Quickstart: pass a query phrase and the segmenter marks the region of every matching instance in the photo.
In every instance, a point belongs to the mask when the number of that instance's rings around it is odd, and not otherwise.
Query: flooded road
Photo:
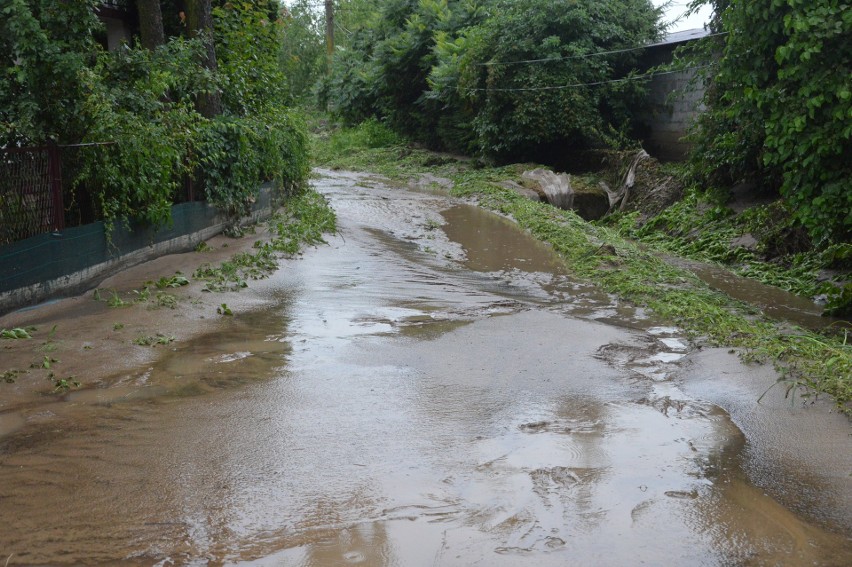
[[[0,415],[0,560],[10,565],[230,565],[329,566],[802,565],[842,566],[852,563],[852,444],[847,419],[817,406],[790,406],[779,386],[758,406],[756,399],[774,377],[768,367],[745,367],[725,351],[692,352],[679,332],[567,275],[549,249],[527,237],[506,220],[439,195],[387,188],[366,176],[327,171],[315,183],[336,209],[341,233],[260,284],[265,306],[235,314],[202,338],[177,345],[158,362],[48,403]]]

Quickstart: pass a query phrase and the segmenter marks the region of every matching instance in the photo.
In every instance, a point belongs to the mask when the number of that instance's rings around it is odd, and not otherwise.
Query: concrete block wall
[[[695,70],[654,76],[650,82],[648,100],[650,108],[648,115],[642,118],[651,132],[645,141],[646,150],[653,156],[663,161],[676,161],[685,159],[691,146],[684,139],[696,118],[704,108],[702,104],[704,89],[700,81],[696,81]]]

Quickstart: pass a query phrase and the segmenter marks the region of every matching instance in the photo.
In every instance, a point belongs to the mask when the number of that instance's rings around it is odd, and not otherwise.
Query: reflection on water
[[[513,222],[477,207],[466,205],[458,205],[441,212],[447,223],[442,229],[451,240],[463,244],[466,254],[465,266],[473,270],[487,272],[519,270],[527,272],[541,272],[551,274],[565,274],[564,266],[549,246],[536,240],[527,234],[519,230]]]
[[[500,220],[482,218],[467,228],[470,211],[446,210],[449,235],[461,235],[469,263],[501,279],[442,264],[426,251],[387,236],[419,210],[444,210],[447,202],[431,196],[355,187],[343,174],[324,185],[339,213],[343,236],[276,274],[269,284],[276,301],[264,309],[226,319],[215,333],[176,347],[155,365],[26,413],[0,418],[0,554],[12,557],[8,564],[269,565],[283,566],[556,565],[846,565],[852,553],[849,522],[819,528],[751,485],[741,462],[749,444],[724,410],[686,394],[670,376],[686,350],[675,328],[654,327],[646,333],[567,316],[547,303],[571,302],[564,288],[547,290],[528,274],[553,269],[547,248],[528,251],[522,234]],[[789,486],[814,482],[801,466],[786,473]],[[620,311],[590,293],[582,299],[600,310]],[[850,450],[849,439],[839,439],[837,450]],[[712,378],[714,366],[696,366]]]

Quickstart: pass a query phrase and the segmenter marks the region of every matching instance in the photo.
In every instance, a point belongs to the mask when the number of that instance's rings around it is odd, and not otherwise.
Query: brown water
[[[774,396],[758,407],[750,390],[734,390],[740,373],[757,383],[775,378],[718,354],[690,354],[677,329],[662,327],[647,316],[567,277],[549,252],[506,221],[438,195],[389,189],[352,174],[328,172],[316,183],[338,211],[341,235],[280,270],[264,289],[267,305],[219,322],[208,336],[176,346],[155,364],[53,402],[2,414],[10,426],[0,443],[0,557],[11,565],[162,565],[405,566],[430,565],[848,565],[852,556],[852,444],[846,419],[817,408],[790,407]]]
[[[793,294],[777,287],[764,284],[755,280],[739,276],[721,267],[680,258],[668,258],[671,262],[692,271],[710,286],[721,291],[734,298],[752,305],[773,318],[787,321],[805,328],[818,329],[834,324],[841,324],[848,328],[852,323],[841,319],[822,315],[823,308],[810,299]]]

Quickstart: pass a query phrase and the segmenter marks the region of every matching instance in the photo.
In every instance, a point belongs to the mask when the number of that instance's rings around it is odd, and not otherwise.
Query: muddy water
[[[502,220],[438,195],[388,189],[363,176],[328,172],[316,182],[338,211],[341,235],[280,270],[268,287],[266,308],[236,314],[201,339],[178,345],[155,364],[26,412],[3,414],[12,426],[0,441],[0,555],[11,565],[137,564],[152,565],[416,566],[421,565],[847,565],[852,557],[852,511],[849,504],[852,445],[846,420],[813,407],[806,420],[787,422],[783,407],[770,419],[762,408],[704,384],[756,373],[734,361],[692,354],[678,332],[566,276],[549,252]],[[790,424],[799,425],[787,451],[775,450]]]
[[[756,306],[762,311],[774,318],[784,320],[804,328],[819,329],[839,322],[846,328],[851,322],[832,317],[822,316],[823,307],[804,297],[798,296],[777,287],[767,285],[754,280],[736,275],[720,267],[680,258],[667,258],[671,263],[689,269],[710,286],[725,293],[734,298]]]

